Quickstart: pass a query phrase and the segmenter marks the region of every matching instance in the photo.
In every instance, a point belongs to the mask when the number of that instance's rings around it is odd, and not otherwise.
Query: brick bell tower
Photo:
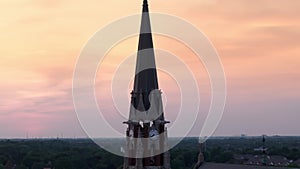
[[[170,122],[165,121],[161,93],[158,86],[158,82],[154,51],[148,5],[147,0],[143,0],[143,10],[142,17],[139,40],[138,51],[136,63],[136,71],[134,81],[134,87],[131,93],[131,102],[128,122],[123,122],[128,125],[126,132],[126,141],[125,150],[126,156],[124,160],[124,165],[123,169],[171,169],[170,164],[170,156],[167,150],[168,146],[167,135],[167,129],[165,125]]]

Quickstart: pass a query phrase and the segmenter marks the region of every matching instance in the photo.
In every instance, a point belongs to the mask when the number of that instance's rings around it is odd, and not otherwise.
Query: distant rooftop
[[[277,167],[261,166],[247,165],[243,165],[227,164],[223,164],[209,163],[205,163],[198,168],[200,169],[291,169],[287,167]]]

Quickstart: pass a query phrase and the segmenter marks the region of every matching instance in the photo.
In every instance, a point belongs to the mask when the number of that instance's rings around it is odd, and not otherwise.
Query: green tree
[[[26,166],[22,165],[17,165],[15,169],[28,169]],[[0,169],[1,169],[1,168],[0,167]]]
[[[34,163],[31,168],[32,169],[40,169],[44,168],[44,167],[43,163]]]

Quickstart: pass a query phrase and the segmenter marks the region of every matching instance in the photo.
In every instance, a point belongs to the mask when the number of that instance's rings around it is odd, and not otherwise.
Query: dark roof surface
[[[141,24],[139,40],[138,51],[136,63],[136,69],[134,83],[134,92],[138,93],[141,92],[150,92],[155,89],[158,89],[157,70],[156,72],[155,56],[153,46],[153,42],[151,30],[151,26],[148,6],[147,0],[144,0],[143,9],[142,19]],[[148,95],[147,98],[145,99],[148,99]]]
[[[138,110],[142,112],[149,109],[150,107],[149,94],[154,90],[158,90],[158,82],[154,51],[153,46],[153,42],[151,30],[151,26],[148,6],[147,0],[144,0],[143,7],[143,11],[140,32],[138,50],[136,64],[136,68],[134,82],[134,88],[132,94],[132,99],[131,104]]]
[[[244,165],[225,164],[208,163],[205,163],[198,168],[200,169],[289,169],[286,167],[276,167],[260,166]]]
[[[300,163],[300,159],[297,160],[293,162],[293,163],[298,165],[299,167]]]

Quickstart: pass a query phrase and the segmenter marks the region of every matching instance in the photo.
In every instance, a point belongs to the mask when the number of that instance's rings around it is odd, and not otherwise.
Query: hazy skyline
[[[222,60],[227,80],[227,101],[223,118],[215,135],[238,135],[242,134],[255,135],[300,135],[299,124],[300,114],[300,48],[300,14],[299,9],[300,1],[288,0],[234,0],[230,1],[220,0],[185,1],[176,0],[168,1],[149,0],[151,12],[161,12],[181,17],[196,26],[206,34],[215,46]],[[0,5],[0,13],[1,17],[0,74],[1,80],[0,87],[0,137],[26,137],[26,132],[31,137],[54,137],[63,133],[65,137],[81,137],[85,136],[76,117],[72,101],[72,76],[77,57],[88,39],[98,30],[116,19],[141,12],[142,0],[130,1],[96,1],[88,2],[80,0],[76,1],[66,0],[21,0],[17,1],[1,0]],[[168,50],[179,56],[191,66],[193,72],[198,75],[197,79],[200,84],[200,93],[209,96],[209,83],[204,69],[198,64],[193,64],[193,53],[170,39],[159,36],[154,36],[154,44],[156,48]],[[110,74],[122,59],[137,50],[137,37],[125,41],[110,51],[111,65],[106,65],[104,72],[99,72],[97,84],[109,84],[111,78]],[[175,82],[169,77],[161,73],[159,80],[160,88],[168,95],[176,94],[176,88],[168,87]],[[175,120],[177,116],[171,113],[172,108],[166,108],[166,119]],[[114,119],[113,125],[124,131],[126,127],[121,124],[122,119]],[[201,125],[197,125],[190,133],[197,136],[200,132]],[[197,123],[201,124],[205,117],[205,113],[200,115]],[[176,100],[168,99],[170,103],[176,104]],[[209,104],[209,100],[205,98],[203,104]],[[129,98],[130,89],[124,92]],[[99,98],[100,103],[106,103],[103,98]],[[132,64],[132,71],[136,67]]]

